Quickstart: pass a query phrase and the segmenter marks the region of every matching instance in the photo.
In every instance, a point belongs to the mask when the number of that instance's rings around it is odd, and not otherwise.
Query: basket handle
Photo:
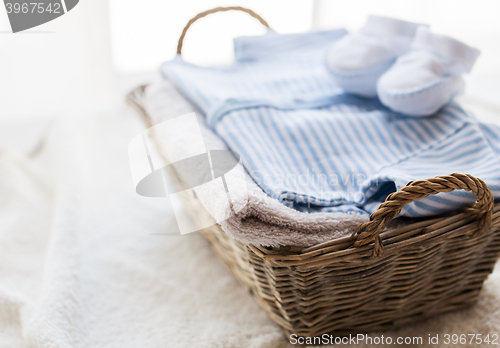
[[[370,221],[359,225],[352,235],[352,237],[358,235],[353,247],[359,247],[367,244],[374,240],[373,256],[376,257],[382,255],[383,251],[382,241],[380,237],[380,233],[385,223],[395,218],[401,211],[405,205],[419,199],[442,192],[449,192],[459,189],[472,192],[477,198],[475,203],[464,209],[476,214],[476,220],[479,220],[479,229],[474,233],[473,237],[481,235],[488,231],[491,223],[493,204],[493,195],[489,188],[485,182],[471,175],[454,173],[449,175],[435,177],[427,180],[411,181],[405,186],[396,192],[390,194],[374,213],[371,214]]]
[[[255,18],[266,27],[269,28],[268,23],[261,17],[253,11],[249,9],[238,6],[233,6],[229,7],[217,7],[200,13],[191,19],[189,21],[184,28],[178,41],[177,50],[177,54],[179,55],[181,54],[184,38],[188,30],[193,23],[199,19],[211,14],[218,12],[222,12],[235,10],[244,12]]]

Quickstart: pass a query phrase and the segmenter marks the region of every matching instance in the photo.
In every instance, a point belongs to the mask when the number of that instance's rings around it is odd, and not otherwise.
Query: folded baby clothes
[[[287,207],[265,193],[244,170],[247,185],[244,192],[233,192],[231,197],[232,207],[222,203],[226,198],[217,191],[206,185],[200,185],[193,188],[198,200],[225,232],[237,240],[253,245],[276,246],[296,246],[307,247],[351,235],[359,224],[368,221],[368,216],[359,214],[329,213],[320,213],[310,214]],[[199,111],[183,97],[169,80],[165,79],[152,84],[146,89],[143,102],[152,124],[157,125],[163,122],[194,112],[198,114],[198,123],[205,147],[209,151],[228,150],[227,144],[207,126],[205,120]],[[156,139],[160,152],[168,157],[173,154],[181,158],[186,158],[192,155],[189,146],[185,146],[187,141],[185,132],[181,130],[177,132],[171,132],[169,136],[160,137]],[[195,161],[190,171],[205,171],[200,162]]]
[[[328,51],[326,60],[328,69],[337,85],[343,88],[345,92],[367,97],[376,97],[376,84],[379,77],[391,67],[397,57],[409,50],[416,31],[420,24],[405,21],[397,19],[377,16],[369,16],[367,22],[363,28],[357,32],[345,36],[333,44]]]
[[[478,50],[450,37],[429,32],[428,28],[422,26],[417,31],[410,51],[397,59],[395,63],[379,80],[377,86],[378,96],[383,104],[395,111],[414,116],[425,116],[432,115],[454,97],[462,93],[464,88],[464,82],[461,75],[465,73],[469,73],[480,53]]]
[[[408,182],[456,172],[472,174],[485,180],[496,197],[500,197],[500,165],[495,148],[490,144],[499,142],[498,136],[487,137],[476,120],[456,104],[450,104],[430,118],[406,118],[386,108],[376,99],[361,98],[345,93],[328,76],[323,60],[329,45],[344,34],[343,30],[292,35],[269,35],[259,38],[236,38],[237,59],[233,65],[221,68],[205,68],[186,63],[179,57],[162,65],[161,71],[173,81],[184,95],[200,108],[209,124],[225,141],[232,150],[239,153],[243,164],[250,175],[267,194],[288,206],[303,212],[354,212],[363,214],[372,213],[387,196]],[[428,197],[407,205],[401,214],[411,217],[429,216],[453,210],[471,203],[476,199],[471,193],[455,191]],[[282,43],[287,49],[281,53]],[[252,53],[246,57],[245,51]]]
[[[347,33],[344,29],[300,34],[279,35],[272,32],[260,37],[245,37],[235,39],[235,65],[213,68],[200,67],[186,62],[178,55],[174,60],[163,64],[161,70],[164,75],[170,78],[189,100],[206,113],[208,124],[213,128],[221,116],[232,110],[255,106],[270,105],[285,109],[307,108],[330,104],[332,97],[342,94],[342,90],[331,82],[323,63],[326,45],[335,41]],[[309,85],[304,85],[304,81],[309,81]]]

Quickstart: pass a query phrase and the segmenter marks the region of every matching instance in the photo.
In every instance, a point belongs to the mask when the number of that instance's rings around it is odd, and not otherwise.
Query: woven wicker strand
[[[427,180],[411,182],[386,200],[372,216],[370,223],[360,226],[359,233],[308,247],[292,246],[277,248],[246,244],[232,238],[218,226],[194,194],[184,194],[180,196],[193,220],[201,226],[213,226],[199,230],[214,252],[240,282],[247,287],[257,302],[275,323],[281,327],[288,339],[292,333],[302,337],[312,337],[327,334],[340,336],[385,330],[441,313],[468,307],[476,302],[484,281],[492,271],[500,253],[500,204],[493,206],[491,193],[484,182],[469,175],[453,174]],[[404,205],[414,200],[441,192],[449,192],[455,189],[469,190],[477,196],[477,202],[453,215],[435,217],[384,229],[381,239],[379,234],[384,224],[398,215]],[[144,86],[129,93],[128,101],[141,115],[147,127],[151,126],[144,98]],[[374,256],[374,246],[369,242],[379,239],[379,249],[384,241],[385,251]],[[173,183],[182,182],[182,176],[171,173]],[[361,241],[356,248],[352,246],[357,240]],[[478,238],[469,238],[472,233]]]
[[[490,228],[493,203],[493,195],[485,182],[470,175],[454,173],[449,175],[441,176],[426,180],[410,182],[404,187],[398,191],[389,195],[386,200],[370,217],[370,221],[360,225],[353,234],[358,236],[354,246],[358,247],[369,243],[375,241],[374,245],[373,256],[377,257],[383,254],[383,245],[380,237],[380,233],[384,225],[389,221],[395,218],[407,204],[425,197],[443,192],[449,192],[460,189],[466,191],[470,191],[477,196],[477,202],[465,209],[476,214],[476,219],[480,221],[480,227],[473,236],[483,235]]]
[[[202,12],[198,14],[189,21],[184,28],[178,41],[177,50],[177,54],[181,55],[183,44],[184,38],[187,32],[191,25],[199,19],[211,14],[219,12],[232,11],[241,11],[246,13],[255,18],[262,24],[269,29],[268,23],[260,16],[253,11],[249,9],[237,6],[232,6],[230,7],[219,7]]]

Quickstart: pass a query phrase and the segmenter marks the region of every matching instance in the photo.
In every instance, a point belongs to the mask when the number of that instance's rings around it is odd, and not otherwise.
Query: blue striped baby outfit
[[[344,30],[327,31],[288,35],[269,34],[259,37],[247,37],[235,39],[235,64],[226,67],[208,68],[186,63],[179,57],[162,65],[161,72],[174,82],[183,94],[204,112],[208,123],[226,142],[230,148],[241,155],[243,165],[255,181],[270,195],[288,206],[304,212],[336,212],[373,213],[388,194],[404,186],[408,182],[456,172],[472,174],[486,181],[496,197],[500,197],[500,132],[497,127],[483,125],[456,104],[450,104],[430,118],[412,118],[390,111],[376,99],[365,99],[346,94],[334,84],[325,68],[324,59],[328,46],[345,34]],[[401,214],[411,217],[429,216],[457,209],[473,202],[475,198],[471,193],[456,191],[426,198],[407,205]]]

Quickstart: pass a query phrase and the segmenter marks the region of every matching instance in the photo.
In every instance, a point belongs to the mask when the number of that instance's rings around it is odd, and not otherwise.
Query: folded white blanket
[[[246,174],[246,186],[240,188],[246,192],[240,192],[232,198],[233,207],[237,214],[232,214],[223,197],[206,186],[199,186],[195,188],[195,192],[203,205],[216,221],[220,223],[224,231],[236,239],[249,244],[275,246],[309,246],[349,235],[361,223],[367,221],[368,217],[356,214],[334,213],[318,213],[310,214],[294,210],[285,206],[277,200],[270,197]],[[223,140],[210,130],[200,112],[179,93],[172,83],[166,80],[162,80],[149,86],[146,91],[146,107],[153,124],[157,124],[167,120],[196,111],[204,142],[207,150],[222,150],[228,148]],[[163,152],[179,158],[183,158],[182,153],[188,147],[184,138],[184,133],[181,129],[168,137],[158,137]],[[196,167],[191,170],[196,173]]]

